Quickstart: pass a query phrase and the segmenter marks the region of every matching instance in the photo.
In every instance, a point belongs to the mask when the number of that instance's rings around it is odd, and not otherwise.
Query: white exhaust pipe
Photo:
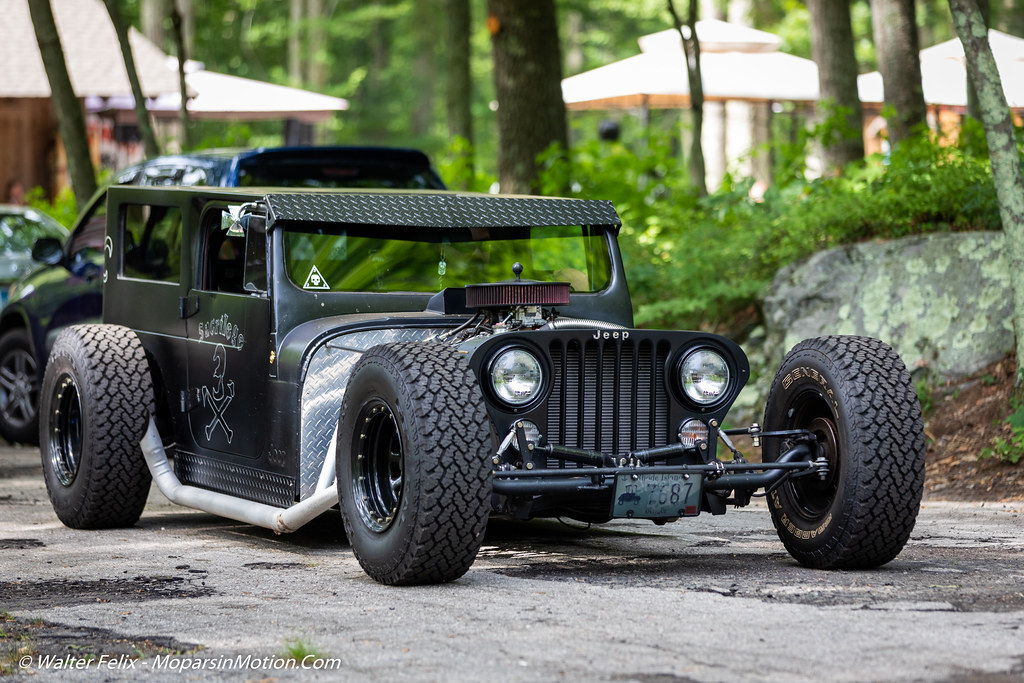
[[[153,478],[162,494],[176,504],[269,529],[280,534],[294,531],[329,509],[338,502],[337,491],[331,474],[334,470],[336,438],[332,438],[316,490],[312,496],[288,508],[281,508],[251,501],[225,494],[182,484],[175,475],[168,460],[154,420],[151,416],[147,431],[140,443],[144,455]]]

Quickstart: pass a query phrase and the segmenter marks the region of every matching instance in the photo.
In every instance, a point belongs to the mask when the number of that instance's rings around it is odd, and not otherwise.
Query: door
[[[182,303],[186,310],[188,345],[189,427],[193,441],[198,447],[251,459],[259,458],[264,454],[268,432],[266,401],[270,367],[271,333],[270,309],[266,283],[266,240],[263,231],[246,231],[236,219],[240,207],[216,206],[208,209],[202,219],[199,285]]]

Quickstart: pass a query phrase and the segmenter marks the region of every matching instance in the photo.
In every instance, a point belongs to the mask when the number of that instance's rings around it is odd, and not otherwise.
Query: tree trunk
[[[537,157],[553,143],[567,147],[567,130],[565,109],[561,94],[562,69],[554,0],[488,0],[488,24],[492,38],[496,90],[498,105],[497,117],[499,136],[499,182],[502,192],[523,193],[537,190],[538,170]]]
[[[824,118],[823,161],[826,172],[836,172],[849,163],[864,157],[863,132],[863,116],[857,88],[858,66],[855,55],[850,10],[850,0],[807,0],[811,21],[811,40],[812,56],[818,67],[820,92],[819,117]]]
[[[161,49],[165,49],[166,37],[164,22],[168,16],[166,4],[166,0],[146,0],[139,3],[140,21],[142,33]]]
[[[181,131],[181,150],[185,151],[191,148],[191,124],[189,112],[187,106],[188,97],[185,76],[185,63],[187,59],[183,29],[183,20],[177,2],[172,1],[171,8],[172,29],[178,64],[179,86],[181,97],[180,119]]]
[[[439,60],[437,36],[445,30],[440,24],[436,3],[413,3],[411,18],[418,29],[413,37],[417,58],[412,62],[411,75],[415,82],[427,87],[419,87],[414,90],[413,108],[409,120],[409,133],[417,139],[428,137],[435,120],[437,103],[435,89],[428,86],[438,80]]]
[[[446,100],[448,131],[459,158],[459,177],[452,179],[453,186],[460,189],[469,189],[474,175],[472,100],[472,85],[470,65],[470,53],[471,12],[469,0],[446,0],[447,27],[447,85]],[[462,138],[464,145],[455,141]]]
[[[306,80],[309,87],[318,92],[322,92],[328,87],[328,63],[327,44],[328,40],[327,31],[329,17],[325,9],[323,0],[307,0],[308,44],[308,71]]]
[[[690,95],[690,105],[693,127],[689,159],[690,181],[700,196],[707,196],[706,169],[702,146],[703,116],[704,103],[700,65],[700,45],[696,30],[698,6],[697,0],[690,0],[687,24],[689,32],[689,38],[683,33],[681,21],[676,11],[672,0],[668,0],[668,9],[672,17],[675,28],[680,36],[686,61]]]
[[[88,139],[82,107],[73,89],[67,69],[62,46],[53,15],[49,0],[29,0],[29,8],[37,41],[51,91],[51,96],[58,122],[58,129],[65,149],[72,188],[79,208],[83,208],[97,188],[96,178],[89,151]]]
[[[192,0],[172,0],[176,8],[180,15],[181,19],[182,42],[184,46],[184,55],[193,55],[195,33],[195,15],[194,6]],[[141,0],[144,2],[148,0]]]
[[[1014,299],[1014,324],[1018,365],[1024,366],[1024,183],[1011,114],[1006,101],[998,70],[988,42],[987,24],[974,0],[949,0],[954,25],[964,48],[967,71],[974,82],[980,106],[981,119],[986,133],[1001,219],[1009,251],[1011,279]],[[1021,384],[1021,377],[1018,373],[1018,389]]]
[[[927,111],[923,94],[919,53],[919,45],[914,0],[871,0],[872,25],[879,67],[883,80],[885,104],[895,110],[895,115],[888,120],[889,142],[894,145],[911,136],[916,129],[927,125]]]
[[[143,143],[145,156],[149,159],[160,154],[144,96],[142,92],[129,39],[129,29],[120,12],[118,5],[118,0],[104,0],[119,42],[125,64],[126,72],[133,95],[137,124]]]
[[[977,121],[981,121],[980,105],[974,80],[970,72],[967,73],[967,99],[966,116]],[[976,4],[983,22],[986,28],[991,27],[991,5],[990,0],[976,0]]]
[[[295,87],[302,87],[303,83],[302,70],[303,62],[302,58],[303,28],[305,4],[304,0],[290,0],[290,8],[288,28],[287,54],[288,76],[291,85]]]

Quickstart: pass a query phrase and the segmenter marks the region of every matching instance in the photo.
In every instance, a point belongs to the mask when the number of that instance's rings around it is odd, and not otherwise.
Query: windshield
[[[574,292],[597,292],[609,284],[611,268],[605,229],[581,227],[471,228],[422,229],[373,226],[317,225],[305,227],[288,227],[285,233],[285,254],[287,273],[294,284],[308,291],[412,292],[433,293],[445,288],[513,279],[512,265],[516,262],[524,264],[523,279],[568,282]]]

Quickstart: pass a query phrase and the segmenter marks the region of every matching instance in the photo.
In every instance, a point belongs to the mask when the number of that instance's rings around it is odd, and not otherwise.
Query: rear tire
[[[39,383],[38,364],[32,349],[27,332],[23,329],[12,329],[0,336],[0,436],[14,443],[37,443],[39,431],[38,423]]]
[[[492,458],[496,447],[478,383],[462,355],[449,346],[426,344],[393,344],[374,347],[365,352],[351,373],[342,407],[337,442],[337,477],[340,507],[345,530],[358,561],[369,576],[382,584],[403,585],[444,583],[461,577],[472,564],[481,545],[490,508]]]
[[[152,480],[139,444],[154,408],[154,394],[147,360],[140,341],[131,329],[110,325],[80,325],[64,329],[56,340],[48,362],[41,391],[40,438],[43,472],[50,499],[58,518],[68,527],[87,529],[131,526],[140,518]]]
[[[770,494],[768,501],[774,525],[788,552],[802,564],[817,568],[872,568],[889,562],[901,552],[914,527],[923,491],[925,448],[921,411],[910,377],[901,359],[889,346],[874,338],[847,336],[834,336],[804,340],[790,351],[776,375],[768,398],[764,428],[768,430],[807,429],[817,434],[820,449],[830,463],[826,479],[813,476],[787,480]],[[768,439],[764,449],[764,461],[775,461],[786,445],[778,439]]]

